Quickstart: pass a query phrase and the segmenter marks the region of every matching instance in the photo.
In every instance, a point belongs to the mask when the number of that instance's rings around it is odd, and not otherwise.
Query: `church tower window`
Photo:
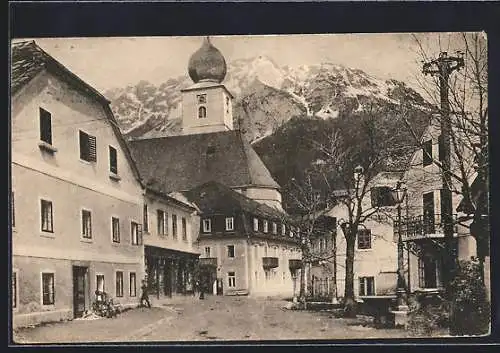
[[[197,98],[198,104],[206,104],[207,101],[206,94],[200,94],[196,96],[198,97]]]
[[[198,118],[206,118],[206,107],[202,106],[200,108],[199,106],[198,113]]]

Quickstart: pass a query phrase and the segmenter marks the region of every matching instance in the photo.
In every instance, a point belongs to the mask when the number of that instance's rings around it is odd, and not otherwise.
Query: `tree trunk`
[[[354,261],[356,234],[355,232],[349,232],[349,236],[345,238],[347,243],[346,245],[345,282],[344,309],[344,315],[347,317],[356,317],[356,304],[354,294]]]
[[[305,279],[306,262],[304,258],[303,258],[301,266],[300,281],[299,300],[300,305],[302,309],[306,309],[306,297],[305,286],[306,286]]]

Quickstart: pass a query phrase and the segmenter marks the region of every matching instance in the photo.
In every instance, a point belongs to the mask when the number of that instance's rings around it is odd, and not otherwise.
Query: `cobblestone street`
[[[173,304],[160,304],[150,309],[140,308],[128,311],[113,319],[85,320],[75,320],[70,322],[49,324],[37,327],[17,330],[14,334],[15,343],[58,343],[81,342],[137,342],[160,341],[170,342],[187,341],[263,340],[340,339],[388,338],[402,338],[407,337],[406,331],[395,329],[376,329],[369,325],[369,319],[362,317],[355,319],[334,318],[330,312],[293,311],[284,309],[285,301],[242,297],[208,297],[204,301],[191,297]]]

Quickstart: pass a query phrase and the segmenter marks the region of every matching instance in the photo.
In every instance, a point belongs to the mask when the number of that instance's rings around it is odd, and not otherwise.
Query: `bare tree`
[[[371,205],[367,207],[366,199],[369,194],[372,181],[379,172],[385,169],[389,154],[390,148],[394,141],[395,136],[390,136],[380,123],[381,112],[373,104],[367,111],[355,116],[349,117],[345,124],[339,124],[338,129],[333,132],[322,142],[316,142],[315,146],[320,156],[315,165],[301,184],[300,192],[294,198],[309,217],[304,220],[303,238],[303,256],[306,262],[311,260],[310,247],[310,237],[314,232],[319,206],[323,207],[338,204],[342,205],[347,212],[347,219],[341,226],[346,243],[345,284],[344,303],[346,316],[356,316],[354,285],[354,269],[355,247],[359,227],[369,218],[382,211],[380,207]],[[301,282],[301,297],[305,295],[305,284]]]

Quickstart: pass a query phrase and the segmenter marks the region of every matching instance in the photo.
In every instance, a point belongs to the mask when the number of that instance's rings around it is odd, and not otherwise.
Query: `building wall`
[[[232,109],[231,102],[229,102],[229,108],[226,104],[226,97],[229,97],[225,88],[217,86],[185,91],[182,92],[182,108],[183,130],[183,134],[196,134],[232,130],[233,128]],[[198,108],[203,105],[198,104],[197,96],[201,94],[206,94],[207,100],[203,106],[206,107],[206,118],[198,118]]]
[[[273,296],[292,297],[294,292],[298,293],[300,276],[294,279],[290,270],[288,260],[293,259],[301,259],[301,252],[298,246],[278,241],[253,239],[248,243],[249,265],[249,278],[251,295],[262,296],[268,295]],[[266,271],[263,266],[263,257],[278,257],[278,267]]]
[[[394,238],[393,231],[393,223],[392,219],[396,214],[396,207],[384,207],[382,212],[377,212],[364,221],[362,225],[359,226],[359,230],[366,228],[371,230],[371,249],[359,249],[357,240],[356,239],[354,263],[354,291],[356,296],[359,296],[359,277],[374,277],[375,287],[375,294],[382,295],[390,292],[394,293],[397,285],[397,278],[394,274],[397,270],[397,243]],[[328,213],[329,216],[334,217],[338,220],[336,242],[337,240],[337,292],[339,297],[343,297],[345,292],[346,240],[343,232],[340,226],[340,220],[348,220],[348,211],[345,205],[339,204],[333,208]],[[379,186],[395,186],[396,180],[389,179],[377,176],[369,183],[370,187]],[[364,211],[373,210],[371,203],[371,195],[369,191],[362,201],[362,208]],[[332,267],[328,270],[333,271]]]
[[[244,237],[232,236],[233,237],[215,238],[203,237],[199,239],[199,244],[200,258],[214,257],[217,258],[217,278],[222,279],[223,285],[223,290],[224,294],[231,294],[234,292],[240,291],[247,292],[249,288],[247,260],[247,242]],[[235,288],[229,288],[228,276],[228,272],[235,272]],[[234,258],[228,257],[227,245],[234,245]],[[210,248],[210,256],[207,256],[206,248]]]
[[[441,199],[440,190],[442,187],[442,172],[440,168],[433,163],[423,167],[423,152],[420,148],[413,155],[408,168],[405,173],[404,178],[408,190],[407,195],[406,202],[403,209],[403,215],[414,216],[423,216],[423,194],[433,191],[434,201],[434,210],[435,214],[441,214]],[[458,225],[455,228],[455,236],[457,237],[458,257],[459,260],[468,259],[476,254],[476,248],[475,239],[470,236],[470,232],[468,227]],[[412,252],[405,252],[405,262],[409,257],[410,279],[410,290],[413,291],[420,288],[418,266],[419,263],[418,256]],[[435,160],[439,160],[439,147],[438,140],[440,133],[440,127],[436,124],[431,124],[423,136],[422,141],[432,140],[432,155]],[[461,215],[455,211],[463,197],[458,193],[452,191],[452,211],[459,216]],[[458,167],[456,153],[452,148],[451,161],[452,169],[456,174],[461,175]],[[452,178],[452,190],[461,191],[461,184],[456,179]],[[471,170],[470,181],[474,180],[471,165],[465,165],[466,170]],[[442,237],[442,230],[437,227],[436,233]],[[438,286],[441,286],[441,279],[438,272]],[[465,160],[471,158],[464,155]]]
[[[144,232],[144,244],[146,245],[169,249],[186,252],[195,253],[198,249],[193,246],[193,242],[197,240],[199,222],[193,225],[193,219],[198,217],[194,213],[187,210],[174,204],[164,201],[159,197],[148,195],[145,199],[148,209],[148,232]],[[157,210],[160,209],[166,212],[167,222],[168,226],[166,230],[168,234],[162,235],[158,235],[158,223]],[[172,214],[177,215],[177,236],[173,237],[172,226]],[[184,240],[182,236],[182,218],[186,218],[187,232],[187,238]]]
[[[117,270],[124,270],[124,297],[118,300],[123,304],[135,304],[138,300],[125,296],[128,292],[128,275],[130,271],[136,272],[138,279],[142,277],[144,254],[142,245],[131,245],[131,221],[142,223],[142,192],[102,106],[92,99],[50,73],[42,72],[12,98],[12,188],[14,195],[16,223],[12,235],[13,266],[19,279],[19,305],[14,312],[15,324],[23,325],[27,322],[39,322],[73,316],[72,290],[72,265],[88,266],[88,296],[85,309],[89,309],[95,288],[95,271],[106,272],[107,288],[114,294],[114,281],[111,276]],[[40,308],[36,304],[41,298],[40,273],[44,268],[55,272],[55,306]],[[51,112],[52,134],[52,146],[58,150],[51,154],[40,148],[39,107]],[[79,129],[96,137],[97,162],[80,161],[79,146]],[[53,233],[41,231],[41,199],[52,201],[53,223]],[[82,238],[82,209],[90,210],[92,221],[92,239]],[[118,181],[110,179],[108,145],[117,149]],[[112,216],[120,218],[120,243],[113,243],[111,220]]]

